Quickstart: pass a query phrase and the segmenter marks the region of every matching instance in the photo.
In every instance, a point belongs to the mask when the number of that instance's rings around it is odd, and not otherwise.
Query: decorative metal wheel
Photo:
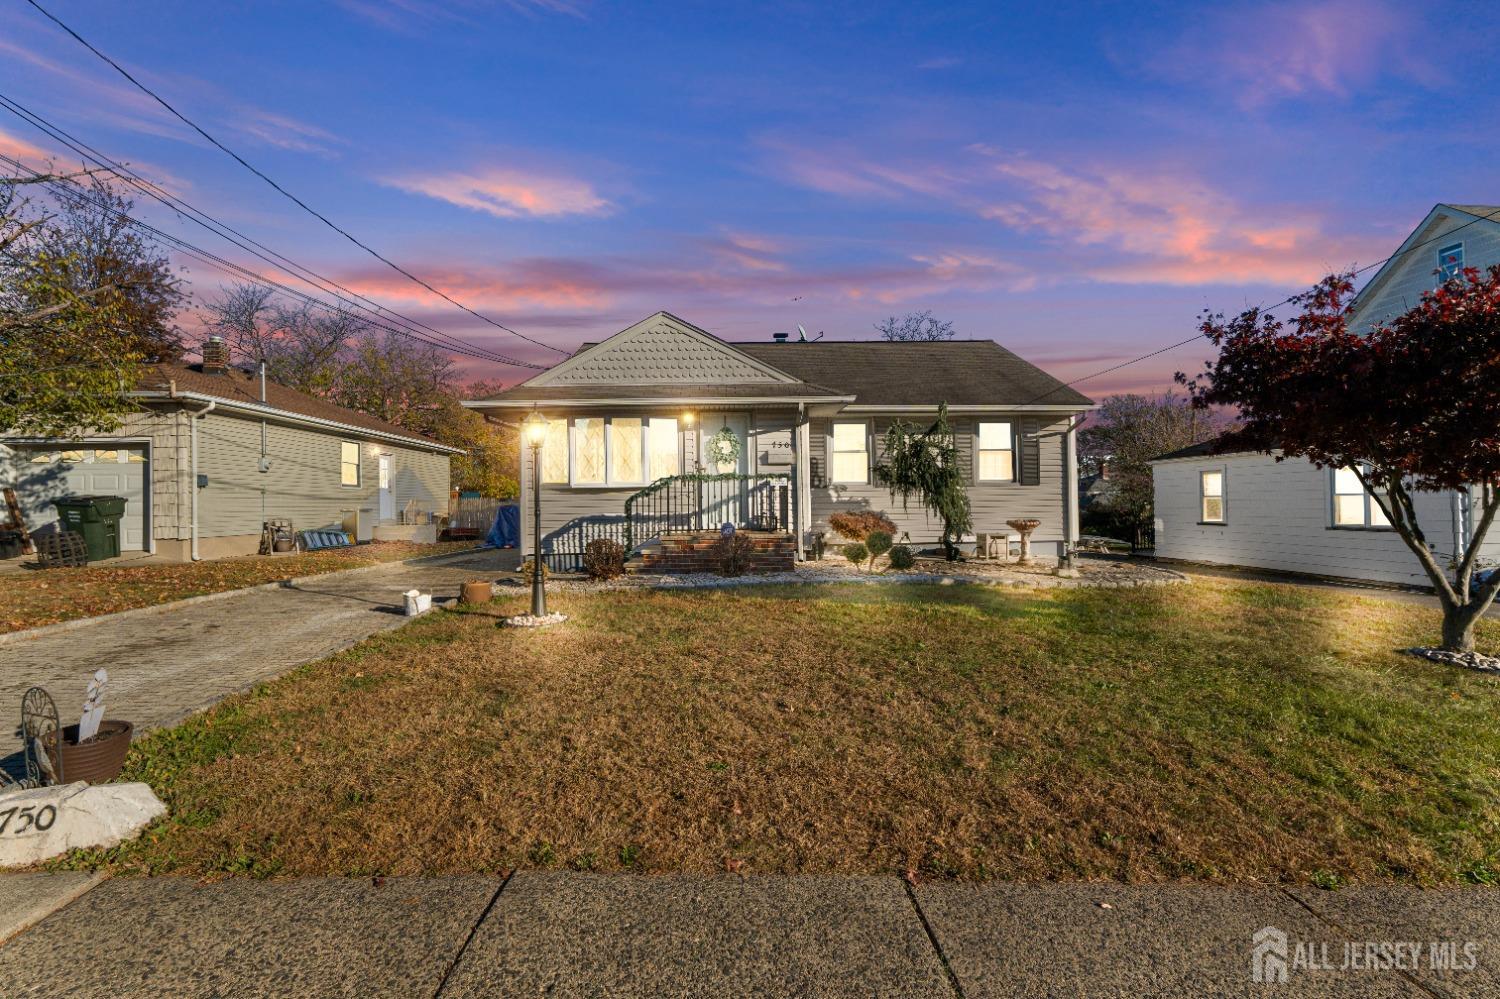
[[[62,735],[58,711],[54,700],[44,688],[37,686],[26,691],[22,700],[20,733],[23,741],[23,756],[25,769],[24,784],[32,788],[65,783],[62,767],[61,739]],[[49,745],[55,750],[50,757],[46,750]]]

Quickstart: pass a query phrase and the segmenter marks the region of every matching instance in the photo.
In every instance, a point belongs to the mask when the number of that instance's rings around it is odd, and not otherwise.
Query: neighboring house
[[[1161,558],[1409,585],[1430,586],[1424,571],[1351,470],[1319,469],[1305,459],[1276,460],[1277,452],[1266,453],[1266,445],[1232,434],[1165,455],[1153,461],[1157,557]],[[1415,307],[1422,293],[1462,267],[1486,268],[1500,262],[1500,207],[1439,205],[1430,213],[1357,297],[1350,328],[1363,329]],[[1466,547],[1477,502],[1472,490],[1414,493],[1419,523],[1432,544],[1446,557]],[[1500,537],[1492,539],[1481,554],[1490,561],[1500,559]]]
[[[662,311],[597,344],[586,344],[564,362],[490,399],[466,403],[494,420],[519,423],[534,412],[549,420],[541,455],[543,552],[567,562],[593,537],[615,537],[634,549],[653,539],[728,522],[790,535],[804,554],[815,532],[828,532],[828,515],[841,510],[882,510],[914,544],[937,543],[943,526],[913,501],[908,511],[874,477],[882,436],[896,418],[925,427],[947,403],[978,532],[1005,532],[1007,519],[1039,518],[1034,545],[1043,556],[1057,557],[1077,539],[1076,428],[1091,401],[992,341],[900,342],[727,342],[675,316]],[[532,450],[522,441],[523,551],[533,549]],[[709,448],[730,435],[738,444],[733,460],[716,460]],[[699,472],[744,477],[705,483],[688,477]]]
[[[397,524],[408,504],[427,513],[447,513],[450,455],[461,452],[363,413],[341,407],[230,366],[226,344],[215,337],[203,345],[204,364],[151,366],[132,395],[140,408],[128,414],[117,431],[46,440],[0,435],[0,485],[16,487],[29,528],[40,533],[57,521],[53,501],[70,495],[118,495],[127,500],[121,531],[121,548],[183,561],[257,552],[265,518],[290,518],[296,530],[338,527],[357,518],[360,537],[410,537],[418,532]]]

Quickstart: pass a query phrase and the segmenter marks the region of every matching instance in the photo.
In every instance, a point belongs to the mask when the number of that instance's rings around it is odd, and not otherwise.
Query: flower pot
[[[278,553],[284,553],[294,551],[296,544],[294,539],[282,538],[277,538],[273,544],[273,550]]]
[[[86,743],[77,743],[79,725],[66,726],[62,731],[61,760],[61,780],[70,783],[82,780],[92,784],[108,782],[120,774],[133,734],[133,724],[127,721],[106,720],[100,723],[97,735]],[[54,744],[47,747],[53,763],[54,773],[58,771],[58,747]]]
[[[492,584],[488,581],[481,580],[462,583],[460,601],[465,604],[485,604],[491,601],[493,594]]]

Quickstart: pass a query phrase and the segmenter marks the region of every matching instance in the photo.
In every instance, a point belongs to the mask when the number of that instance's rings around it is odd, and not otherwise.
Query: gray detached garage
[[[35,532],[57,522],[56,500],[77,496],[117,496],[127,500],[121,526],[121,550],[143,551],[149,547],[146,526],[149,521],[150,469],[149,446],[143,443],[69,443],[66,447],[55,444],[14,444],[0,447],[7,467],[0,480],[15,487],[28,528]]]

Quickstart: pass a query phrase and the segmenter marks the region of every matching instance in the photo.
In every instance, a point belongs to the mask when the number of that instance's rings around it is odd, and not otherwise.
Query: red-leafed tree
[[[1237,407],[1246,438],[1325,467],[1354,469],[1397,533],[1419,561],[1433,585],[1443,609],[1443,648],[1456,651],[1473,650],[1475,623],[1500,592],[1500,572],[1474,587],[1480,552],[1500,507],[1500,268],[1470,269],[1427,294],[1407,313],[1359,332],[1350,328],[1353,275],[1331,276],[1293,302],[1301,311],[1288,325],[1257,309],[1228,320],[1221,314],[1205,314],[1201,328],[1220,353],[1196,379],[1177,378],[1189,386],[1196,405]],[[1461,551],[1453,551],[1452,537],[1429,539],[1417,519],[1413,493],[1451,490],[1471,497],[1471,529]]]

